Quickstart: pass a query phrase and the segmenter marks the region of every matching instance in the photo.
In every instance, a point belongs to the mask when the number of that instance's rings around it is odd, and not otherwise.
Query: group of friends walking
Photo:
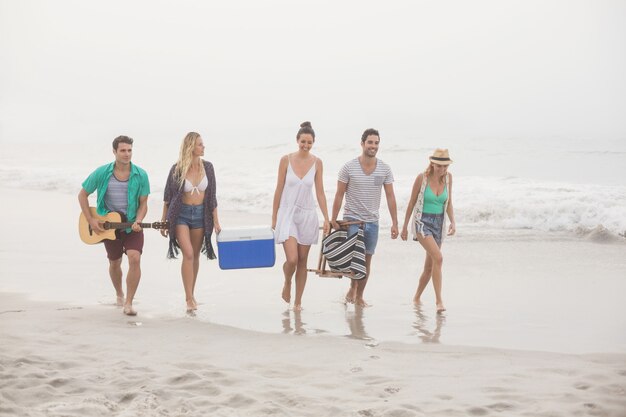
[[[366,129],[361,136],[361,154],[344,165],[339,172],[336,192],[330,217],[323,185],[323,161],[311,152],[315,142],[315,133],[310,122],[303,122],[296,135],[297,151],[284,156],[280,159],[272,212],[272,227],[276,244],[282,244],[285,254],[283,268],[284,280],[281,297],[288,304],[292,299],[292,283],[295,277],[294,311],[302,310],[302,300],[307,278],[307,263],[310,247],[318,242],[319,230],[318,206],[323,218],[323,235],[342,227],[338,218],[343,202],[343,221],[347,222],[348,236],[355,234],[360,227],[364,234],[366,273],[363,279],[352,279],[344,301],[367,308],[364,295],[379,235],[379,212],[383,189],[392,222],[390,233],[392,239],[408,240],[410,226],[414,240],[418,241],[426,253],[424,266],[413,301],[419,304],[423,292],[432,278],[438,313],[445,310],[442,298],[442,258],[441,247],[444,236],[456,233],[452,198],[452,177],[447,169],[452,162],[447,149],[436,149],[430,157],[426,168],[414,181],[401,232],[398,226],[397,207],[393,185],[394,179],[390,166],[376,157],[380,144],[380,133],[374,129]],[[181,272],[187,311],[192,312],[199,308],[194,293],[202,252],[210,259],[216,258],[211,238],[213,232],[219,234],[221,230],[217,206],[215,173],[212,163],[203,159],[205,147],[202,137],[197,132],[190,132],[182,140],[178,159],[169,171],[164,191],[164,202],[161,220],[169,227],[160,231],[169,241],[167,256],[172,259],[182,254]],[[119,135],[112,144],[115,161],[97,168],[83,182],[78,198],[82,213],[95,233],[103,233],[102,222],[90,213],[88,195],[97,192],[97,214],[103,216],[113,211],[122,213],[133,227],[118,231],[116,240],[103,240],[109,262],[109,274],[117,295],[117,303],[126,315],[137,315],[132,303],[141,277],[140,263],[144,240],[141,224],[147,213],[147,203],[150,187],[147,172],[131,162],[133,139]],[[127,254],[126,294],[122,282],[123,274],[121,266],[123,254]],[[446,230],[446,215],[450,224]]]

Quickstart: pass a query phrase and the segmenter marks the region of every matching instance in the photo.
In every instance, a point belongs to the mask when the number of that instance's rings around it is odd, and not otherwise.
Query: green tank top
[[[445,203],[448,197],[447,186],[445,186],[443,191],[440,196],[436,196],[428,184],[424,192],[424,198],[423,213],[434,214],[443,214],[444,210]]]

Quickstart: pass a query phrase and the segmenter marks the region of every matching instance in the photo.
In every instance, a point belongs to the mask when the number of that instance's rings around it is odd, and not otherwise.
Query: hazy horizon
[[[236,1],[225,3],[146,1],[93,3],[80,1],[0,0],[0,142],[43,141],[108,141],[121,132],[142,140],[178,140],[191,129],[224,141],[262,141],[276,143],[293,138],[301,121],[310,120],[320,137],[343,142],[356,140],[365,127],[377,127],[386,137],[456,139],[473,137],[594,140],[598,138],[620,140],[626,136],[626,2],[618,1],[425,1],[355,2]]]

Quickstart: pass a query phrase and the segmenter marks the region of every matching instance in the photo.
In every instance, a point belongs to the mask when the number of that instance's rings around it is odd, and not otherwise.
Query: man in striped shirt
[[[332,224],[335,229],[339,229],[337,218],[345,195],[346,203],[344,209],[344,221],[358,221],[363,222],[366,251],[366,276],[362,279],[353,279],[349,290],[346,296],[346,301],[364,307],[368,305],[363,298],[364,291],[370,272],[371,259],[375,252],[378,236],[379,209],[381,200],[382,189],[384,188],[388,207],[392,219],[391,238],[396,239],[398,235],[397,206],[393,186],[393,175],[389,166],[381,160],[376,158],[379,147],[380,138],[378,130],[368,128],[363,134],[361,139],[362,155],[346,163],[340,170],[332,214]],[[357,232],[359,225],[349,225],[347,234],[351,236]]]

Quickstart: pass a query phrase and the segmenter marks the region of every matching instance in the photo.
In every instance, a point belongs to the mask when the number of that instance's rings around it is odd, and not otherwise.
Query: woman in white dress
[[[317,243],[319,232],[319,222],[313,192],[313,185],[315,185],[315,194],[324,219],[323,229],[325,234],[329,232],[330,228],[326,200],[323,185],[323,167],[322,160],[309,153],[315,141],[315,134],[310,122],[303,122],[297,134],[296,139],[299,149],[295,152],[282,157],[279,164],[277,184],[273,201],[272,226],[275,232],[275,240],[277,244],[283,244],[286,260],[283,265],[284,279],[282,299],[289,304],[291,300],[291,284],[294,273],[296,277],[296,287],[294,305],[293,310],[298,311],[302,309],[302,297],[306,283],[307,275],[307,262],[310,245]]]

